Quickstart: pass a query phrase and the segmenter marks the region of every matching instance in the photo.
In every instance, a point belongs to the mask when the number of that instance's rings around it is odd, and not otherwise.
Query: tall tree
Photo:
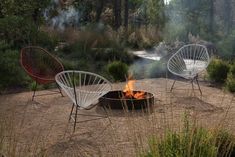
[[[212,34],[214,31],[214,26],[213,28],[214,24],[214,0],[210,0],[209,3],[210,4],[209,8],[210,6],[209,11],[209,30]]]
[[[125,0],[125,7],[124,20],[124,25],[126,29],[128,28],[128,24],[129,14],[129,0]]]
[[[43,13],[45,8],[49,5],[50,1],[50,0],[39,1],[37,0],[26,1],[24,0],[1,0],[1,4],[0,9],[1,9],[0,28],[0,38],[4,39],[8,42],[14,43],[16,45],[20,47],[20,46],[31,43],[33,39],[34,40],[37,40],[36,34],[37,36],[39,29],[39,27],[43,24],[44,18]]]
[[[104,0],[97,0],[96,3],[97,3],[96,6],[97,6],[96,11],[96,22],[99,22],[100,18],[101,15],[104,7]]]
[[[114,6],[113,4],[114,10],[113,8],[114,16],[114,26],[116,30],[120,27],[122,23],[120,22],[122,21],[121,18],[122,20],[121,15],[121,9],[122,3],[121,2],[123,1],[119,0],[113,0]]]
[[[164,1],[162,0],[144,0],[143,2],[142,9],[142,13],[147,23],[149,23],[155,25],[158,30],[160,30],[164,27],[166,20],[164,10]]]
[[[224,0],[223,16],[223,20],[225,25],[225,31],[227,35],[230,31],[232,26],[232,1],[230,0]]]

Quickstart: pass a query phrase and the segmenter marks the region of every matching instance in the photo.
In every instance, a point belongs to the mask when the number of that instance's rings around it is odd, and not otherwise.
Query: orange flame
[[[126,98],[130,98],[141,99],[145,97],[145,92],[140,91],[136,92],[133,91],[134,87],[134,84],[136,80],[128,80],[127,85],[126,83],[124,90],[122,91],[126,94],[125,95]]]

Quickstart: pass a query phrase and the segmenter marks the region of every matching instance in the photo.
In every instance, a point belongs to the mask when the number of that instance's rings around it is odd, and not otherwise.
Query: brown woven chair
[[[60,61],[43,48],[35,46],[29,46],[21,49],[20,60],[21,65],[26,72],[36,83],[36,87],[34,88],[34,92],[32,97],[32,101],[36,95],[35,94],[37,88],[37,84],[43,84],[56,83],[55,79],[55,75],[60,72],[65,70],[64,69],[64,68]],[[57,86],[59,89],[59,93],[63,96],[60,88]],[[38,95],[36,96],[40,96],[42,95]],[[53,94],[55,93],[50,93]],[[46,94],[41,94],[44,95]]]

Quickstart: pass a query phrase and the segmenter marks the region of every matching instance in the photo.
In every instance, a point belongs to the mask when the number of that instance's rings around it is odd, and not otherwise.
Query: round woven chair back
[[[83,71],[65,71],[58,73],[55,78],[57,83],[64,91],[70,98],[74,104],[76,104],[81,108],[86,108],[96,101],[101,97],[107,93],[112,89],[111,84],[108,80],[101,76],[97,74],[89,72]]]
[[[207,49],[205,46],[197,44],[189,44],[180,48],[168,61],[167,66],[169,71],[175,75],[188,79],[192,79],[197,76],[197,74],[206,69],[209,63],[210,59]]]
[[[30,76],[37,82],[41,84],[45,84],[53,82],[55,82],[55,75],[60,72],[64,70],[63,66],[58,59],[57,59],[52,55],[44,49],[40,47],[33,46],[29,46],[21,49],[21,53],[20,60],[21,64],[24,69],[28,74]]]

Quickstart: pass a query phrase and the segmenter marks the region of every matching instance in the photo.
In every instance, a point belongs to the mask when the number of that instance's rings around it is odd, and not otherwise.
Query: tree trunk
[[[124,21],[124,25],[126,29],[128,29],[128,25],[129,11],[129,0],[125,0],[125,8]]]
[[[0,4],[0,18],[1,18],[5,17],[3,15],[3,11],[2,13],[3,7],[1,3]]]
[[[99,22],[100,18],[101,15],[104,7],[104,0],[97,0],[97,4],[96,15],[96,22]]]
[[[214,26],[213,28],[214,24],[214,0],[210,0],[210,4],[209,17],[209,30],[212,34],[214,30],[213,31]]]
[[[121,0],[114,0],[114,26],[116,30],[121,26]]]
[[[223,10],[224,14],[224,17],[225,29],[227,35],[230,31],[232,26],[232,8],[231,3],[232,5],[231,0],[225,0],[224,3],[225,7],[224,5],[224,12]]]

